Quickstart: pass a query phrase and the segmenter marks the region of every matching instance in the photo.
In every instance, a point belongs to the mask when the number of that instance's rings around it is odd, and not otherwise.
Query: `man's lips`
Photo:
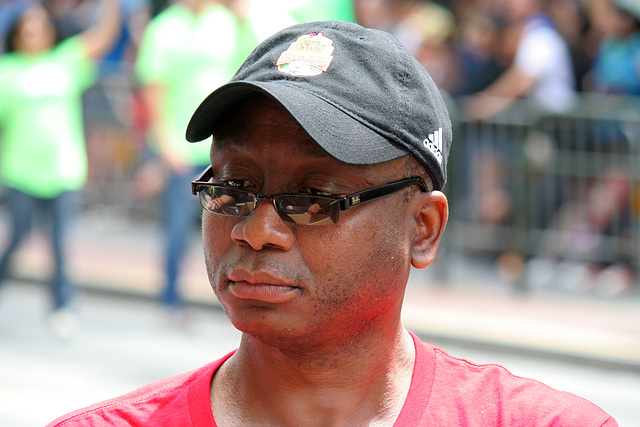
[[[297,296],[299,292],[299,288],[288,282],[264,272],[251,273],[244,270],[235,270],[228,275],[229,283],[228,290],[237,298],[245,300],[253,300],[271,303],[283,303],[288,301]]]

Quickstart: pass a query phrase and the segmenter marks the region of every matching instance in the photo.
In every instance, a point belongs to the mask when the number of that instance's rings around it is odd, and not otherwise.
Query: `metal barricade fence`
[[[586,278],[581,284],[578,272],[594,275],[611,267],[621,268],[630,274],[638,271],[638,211],[640,200],[639,186],[640,100],[635,98],[583,95],[573,110],[565,114],[545,114],[532,108],[524,101],[516,102],[504,112],[489,120],[475,121],[461,117],[454,121],[455,136],[450,161],[447,189],[451,210],[446,245],[450,252],[491,255],[497,258],[508,255],[511,280],[523,290],[528,286],[558,286],[559,277],[552,274],[562,267],[568,272],[561,280],[574,282],[575,286],[591,286]]]

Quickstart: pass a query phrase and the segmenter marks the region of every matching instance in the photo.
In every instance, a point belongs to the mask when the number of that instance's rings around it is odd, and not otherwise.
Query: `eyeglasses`
[[[266,195],[234,187],[216,184],[209,182],[214,174],[210,165],[199,178],[192,182],[192,193],[199,196],[202,207],[209,212],[221,215],[243,217],[251,214],[262,200],[272,200],[276,210],[285,221],[307,225],[333,225],[339,220],[340,212],[373,200],[390,195],[409,186],[417,185],[424,191],[429,191],[423,179],[419,177],[412,177],[402,180],[374,187],[348,195],[320,195],[297,193],[286,193],[270,195]]]

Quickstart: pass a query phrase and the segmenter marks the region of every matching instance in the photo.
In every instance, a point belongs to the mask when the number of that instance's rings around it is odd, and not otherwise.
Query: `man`
[[[537,382],[515,377],[499,366],[479,366],[452,357],[404,330],[399,317],[411,265],[423,269],[433,260],[447,220],[448,208],[442,189],[446,179],[447,155],[452,137],[450,122],[442,98],[424,69],[389,34],[342,22],[323,22],[289,27],[264,42],[253,52],[230,83],[213,92],[196,111],[186,133],[190,141],[201,141],[213,134],[211,165],[192,185],[204,208],[203,228],[205,259],[211,285],[230,320],[243,334],[238,350],[200,369],[150,385],[125,396],[71,414],[58,420],[57,426],[112,424],[225,426],[286,425],[358,426],[545,425],[616,426],[615,421],[600,409],[576,396],[552,390]]]

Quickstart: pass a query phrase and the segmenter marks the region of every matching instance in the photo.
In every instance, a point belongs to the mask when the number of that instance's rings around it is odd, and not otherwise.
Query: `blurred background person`
[[[357,22],[366,27],[387,30],[390,26],[392,21],[388,10],[387,0],[354,0],[353,4],[355,17]]]
[[[486,88],[465,100],[462,105],[464,115],[471,120],[484,120],[497,114],[519,99],[527,99],[532,109],[549,113],[567,112],[574,106],[577,95],[572,58],[568,46],[545,7],[545,0],[510,0],[499,2],[507,27],[504,31],[502,40],[517,40],[512,62],[500,76]],[[478,140],[465,142],[475,154],[468,157],[470,175],[469,196],[476,201],[471,203],[473,210],[482,223],[499,224],[509,221],[513,213],[512,189],[508,187],[513,184],[505,177],[514,142],[492,138],[488,140]]]
[[[587,84],[588,89],[594,92],[638,96],[640,93],[640,4],[632,0],[593,0],[601,3],[598,7],[593,5],[592,21],[602,30],[603,36],[589,74]]]
[[[584,77],[588,72],[591,66],[593,60],[596,43],[593,42],[594,29],[592,24],[589,19],[587,11],[585,7],[589,0],[585,1],[581,0],[555,0],[547,3],[547,12],[553,21],[558,32],[567,44],[569,49],[573,64],[575,85],[578,92],[584,91],[583,85]]]
[[[540,287],[558,287],[580,293],[591,292],[609,296],[623,294],[631,291],[637,275],[632,267],[636,262],[632,257],[620,255],[613,259],[606,256],[612,251],[607,241],[618,234],[630,232],[634,226],[632,210],[633,196],[633,166],[619,160],[612,162],[602,161],[588,179],[573,177],[574,187],[581,189],[557,198],[558,205],[541,240],[539,253],[544,254],[530,260],[527,269],[530,284]],[[640,13],[640,2],[622,0],[593,0],[586,5],[598,44],[588,71],[583,77],[583,87],[585,91],[618,96],[637,97],[640,93],[640,24],[637,18]],[[613,154],[622,160],[634,152],[634,138],[638,127],[613,117],[595,116],[575,134],[567,127],[564,131],[564,144],[555,142],[561,148],[570,147],[583,155],[604,159]],[[535,272],[541,270],[551,272],[544,281]],[[586,164],[582,170],[589,170]],[[556,141],[562,140],[558,135]]]
[[[573,106],[576,98],[576,87],[572,59],[567,43],[558,31],[553,21],[543,8],[544,0],[505,0],[501,2],[507,23],[518,36],[518,42],[513,62],[503,74],[490,86],[470,99],[465,106],[466,114],[470,117],[481,119],[489,117],[502,110],[513,100],[524,97],[528,98],[537,106],[543,110],[551,112],[567,111]]]
[[[157,158],[143,166],[138,177],[138,187],[145,192],[161,191],[164,235],[164,281],[160,298],[169,315],[169,321],[179,325],[185,321],[184,302],[178,284],[183,260],[191,232],[199,218],[200,208],[198,201],[193,199],[187,189],[195,175],[209,163],[209,149],[205,146],[185,143],[185,130],[192,113],[207,94],[230,79],[247,53],[239,20],[221,0],[180,0],[171,5],[151,20],[142,37],[135,66],[136,75],[142,85],[143,98],[149,115],[148,145]]]
[[[502,55],[504,22],[499,17],[484,11],[479,11],[467,16],[457,25],[455,46],[456,64],[458,70],[456,74],[457,79],[451,89],[451,96],[461,96],[468,95],[482,91],[495,81],[504,71],[508,65],[509,59],[506,55]]]
[[[12,226],[9,238],[0,257],[0,282],[7,277],[12,256],[30,230],[33,216],[43,214],[49,222],[55,265],[55,271],[52,279],[53,307],[50,324],[54,332],[61,337],[67,337],[75,330],[76,322],[71,306],[75,288],[67,274],[66,240],[71,217],[76,208],[78,191],[84,186],[87,174],[87,164],[82,117],[82,94],[94,81],[96,74],[95,62],[106,52],[115,38],[119,21],[119,1],[102,0],[100,20],[85,32],[60,42],[53,19],[45,7],[39,4],[32,5],[15,21],[6,38],[6,52],[0,60],[0,180],[8,189],[8,203]]]

